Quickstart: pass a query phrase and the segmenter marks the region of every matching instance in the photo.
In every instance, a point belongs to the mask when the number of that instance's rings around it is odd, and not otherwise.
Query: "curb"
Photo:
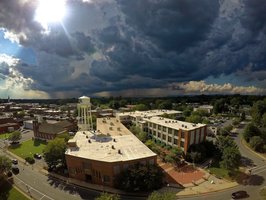
[[[255,151],[249,147],[247,143],[243,138],[242,136],[240,140],[240,141],[243,146],[245,146],[246,150],[247,149],[254,154],[264,160],[266,160],[266,157]]]
[[[177,194],[176,196],[180,198],[184,198],[199,197],[204,195],[211,194],[217,192],[222,192],[227,190],[230,189],[234,188],[239,186],[239,184],[232,186],[218,190],[216,190],[205,192],[199,192],[198,194],[194,194],[180,195]]]
[[[26,197],[27,198],[31,200],[31,199],[35,199],[31,197],[30,197],[27,193],[22,190],[14,184],[10,183],[10,181],[7,182],[20,193]]]

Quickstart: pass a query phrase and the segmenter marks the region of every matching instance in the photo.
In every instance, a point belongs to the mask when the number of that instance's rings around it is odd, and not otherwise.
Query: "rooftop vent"
[[[187,126],[184,127],[187,128]]]
[[[114,145],[112,145],[112,149],[115,149]]]
[[[83,134],[86,134],[84,131]]]
[[[91,143],[91,140],[89,138],[88,142]]]
[[[116,142],[116,139],[113,139],[113,142]]]
[[[88,138],[88,136],[85,137]]]
[[[183,127],[184,127],[183,123],[182,126]]]
[[[119,148],[118,153],[118,154],[122,154],[121,150]]]

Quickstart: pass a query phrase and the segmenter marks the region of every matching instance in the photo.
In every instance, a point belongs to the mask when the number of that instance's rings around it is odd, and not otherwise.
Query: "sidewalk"
[[[209,193],[224,190],[229,188],[236,187],[238,184],[235,182],[217,183],[211,184],[211,182],[209,181],[207,182],[205,182],[197,186],[192,187],[188,188],[185,188],[185,189],[181,191],[176,194],[178,196],[185,196],[196,195]]]

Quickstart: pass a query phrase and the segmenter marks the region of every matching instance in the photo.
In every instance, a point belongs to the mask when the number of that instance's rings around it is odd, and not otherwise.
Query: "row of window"
[[[157,132],[157,137],[158,139],[162,139],[162,140],[166,141],[166,139],[167,137],[167,141],[170,143],[173,143],[174,145],[178,145],[178,138],[174,138],[168,135],[168,138],[166,134],[163,134],[159,132]],[[155,131],[149,129],[148,133],[152,134],[152,135],[156,136],[156,131]],[[185,139],[181,139],[181,141],[180,146],[183,147],[184,147],[184,142],[183,140]]]
[[[161,130],[166,133],[167,132],[169,134],[173,134],[174,136],[178,136],[178,134],[179,130],[168,128],[164,126],[159,125],[152,123],[149,122],[148,124],[149,128],[151,128]],[[181,138],[185,138],[185,131],[181,130]]]

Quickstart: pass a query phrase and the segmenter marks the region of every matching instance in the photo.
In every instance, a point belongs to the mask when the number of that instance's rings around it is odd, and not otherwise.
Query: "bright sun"
[[[66,11],[65,8],[65,0],[39,0],[39,4],[36,10],[35,15],[35,20],[41,24],[45,29],[47,29],[49,24],[54,23],[61,22],[64,16]]]

